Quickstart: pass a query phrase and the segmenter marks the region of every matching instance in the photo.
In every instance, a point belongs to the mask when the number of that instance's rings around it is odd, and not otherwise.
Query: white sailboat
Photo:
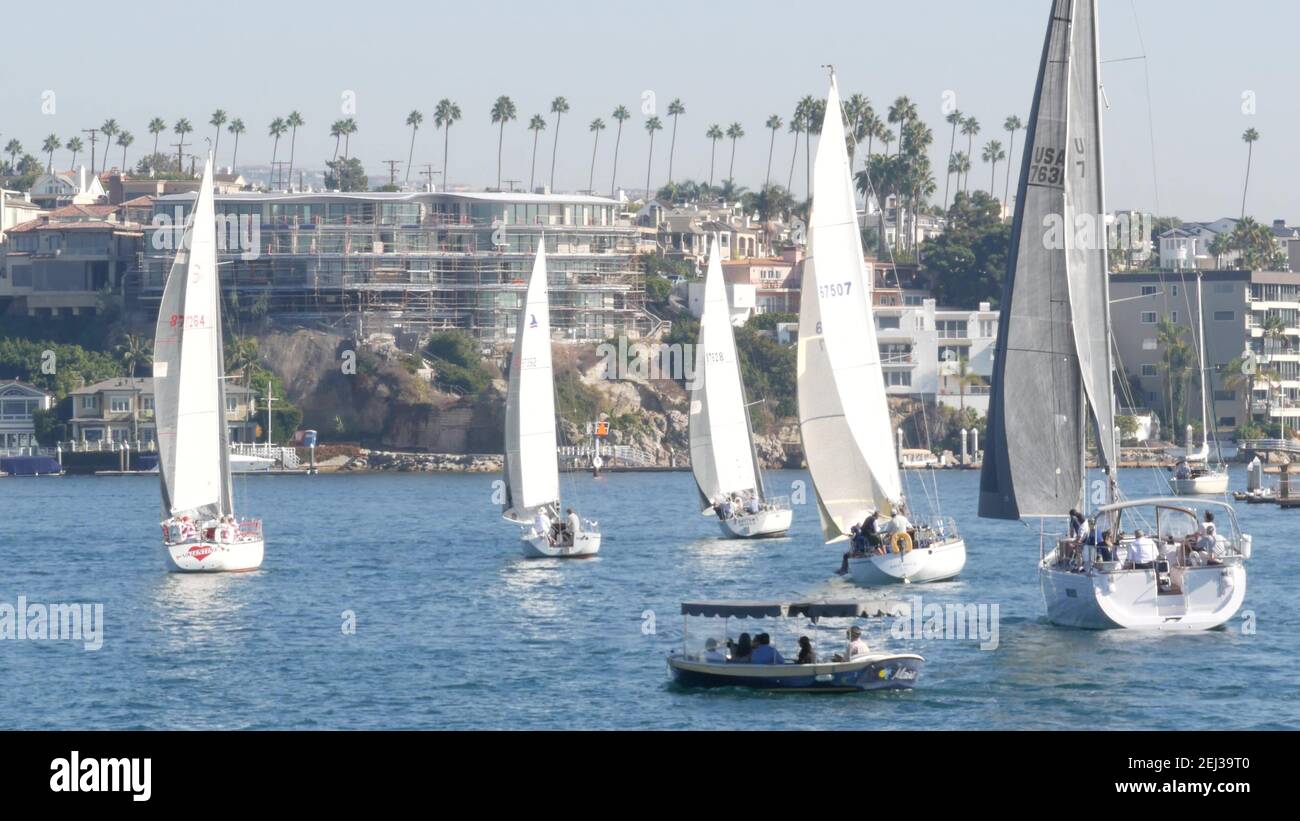
[[[1196,277],[1198,366],[1201,374],[1200,393],[1202,416],[1202,442],[1199,450],[1193,451],[1192,427],[1188,425],[1186,440],[1186,456],[1177,466],[1170,482],[1171,490],[1178,495],[1217,495],[1226,494],[1229,482],[1227,467],[1221,463],[1210,465],[1210,435],[1214,422],[1211,410],[1213,389],[1209,383],[1211,370],[1206,366],[1205,351],[1205,328],[1202,297],[1202,281],[1199,272]]]
[[[153,374],[165,551],[170,569],[187,572],[242,571],[257,569],[263,562],[264,543],[260,519],[237,520],[234,514],[229,441],[225,412],[224,369],[211,158],[207,159],[197,197],[164,288],[155,333]]]
[[[518,323],[510,369],[506,413],[504,477],[507,495],[503,505],[503,517],[521,526],[521,549],[527,558],[581,558],[593,556],[600,550],[601,536],[596,523],[573,515],[562,518],[560,497],[547,273],[543,237],[539,245]]]
[[[689,432],[692,469],[705,515],[717,515],[724,537],[755,538],[781,535],[789,530],[793,513],[787,500],[767,495],[754,447],[750,419],[736,350],[728,300],[720,259],[719,242],[714,237],[705,283],[705,294],[698,339],[700,369],[690,393]]]
[[[1115,476],[1118,458],[1104,215],[1096,0],[1053,0],[1028,129],[1002,304],[980,496],[981,517],[1041,520],[1039,580],[1050,622],[1089,629],[1138,628],[1170,631],[1208,629],[1224,623],[1236,613],[1245,595],[1250,536],[1240,533],[1230,504],[1167,498],[1121,501]],[[1044,518],[1063,516],[1072,508],[1082,511],[1094,503],[1094,540],[1048,536]],[[1087,490],[1087,428],[1096,432],[1097,456],[1108,479]],[[1219,515],[1213,529],[1200,522],[1204,513]],[[1052,225],[1064,228],[1053,241]]]
[[[814,169],[813,199],[802,284],[797,373],[800,428],[806,458],[814,486],[825,542],[830,543],[848,538],[852,526],[863,522],[872,511],[888,518],[905,503],[871,306],[871,286],[864,260],[837,85],[833,74]],[[965,565],[965,545],[951,520],[916,521],[915,542],[893,539],[888,553],[851,556],[847,566],[854,581],[863,585],[938,581],[956,576]]]

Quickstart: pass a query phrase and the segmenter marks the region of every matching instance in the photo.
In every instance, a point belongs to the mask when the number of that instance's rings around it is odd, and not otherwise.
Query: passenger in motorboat
[[[730,652],[730,661],[733,663],[745,663],[750,662],[752,651],[751,637],[749,633],[745,632],[740,634],[737,641],[733,643],[729,638],[727,641],[727,646]]]
[[[849,641],[847,649],[847,657],[838,653],[833,655],[832,661],[837,662],[851,661],[854,657],[867,654],[870,650],[867,644],[861,637],[861,628],[855,625],[849,629],[848,634]]]
[[[796,660],[796,664],[814,664],[817,660],[816,653],[808,636],[801,636],[798,641],[800,650]]]
[[[756,638],[754,647],[750,657],[750,662],[754,664],[781,664],[785,663],[783,656],[771,643],[770,635],[764,632],[759,634]]]
[[[720,650],[716,638],[708,638],[705,644],[705,650],[704,661],[711,663],[726,663],[728,659],[725,653]]]

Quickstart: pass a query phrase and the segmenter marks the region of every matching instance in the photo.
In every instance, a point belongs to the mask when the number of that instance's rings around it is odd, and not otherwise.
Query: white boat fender
[[[1249,559],[1252,557],[1253,547],[1253,542],[1251,534],[1241,534],[1239,541],[1240,541],[1240,550],[1241,554],[1244,559]]]

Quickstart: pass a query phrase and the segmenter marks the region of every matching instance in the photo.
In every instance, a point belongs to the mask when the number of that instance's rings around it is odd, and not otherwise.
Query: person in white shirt
[[[551,521],[544,507],[538,509],[534,521],[533,528],[539,536],[546,536],[549,542],[551,539]]]
[[[576,543],[576,539],[580,532],[580,517],[574,512],[572,508],[567,508],[567,522],[569,537],[572,543]]]
[[[905,514],[901,504],[896,507],[893,517],[891,519],[891,534],[895,534],[909,531],[912,525]]]
[[[727,659],[724,653],[719,651],[717,639],[712,638],[708,638],[705,644],[705,648],[704,661],[711,663],[726,663]]]
[[[1153,540],[1145,535],[1140,529],[1135,532],[1135,538],[1129,546],[1128,557],[1134,569],[1149,569],[1153,568],[1158,556],[1157,546]]]
[[[850,641],[848,647],[848,656],[850,660],[857,656],[869,653],[869,649],[867,644],[861,637],[861,629],[857,626],[853,626],[849,632]]]

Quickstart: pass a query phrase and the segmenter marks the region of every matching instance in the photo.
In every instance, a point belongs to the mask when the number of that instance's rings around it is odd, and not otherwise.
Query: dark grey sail
[[[1021,167],[1006,278],[1004,282],[980,490],[979,516],[1012,520],[1028,516],[1057,516],[1080,504],[1083,492],[1084,396],[1073,328],[1067,253],[1047,236],[1053,219],[1059,227],[1066,219],[1067,127],[1070,77],[1072,0],[1054,0],[1043,50]]]

